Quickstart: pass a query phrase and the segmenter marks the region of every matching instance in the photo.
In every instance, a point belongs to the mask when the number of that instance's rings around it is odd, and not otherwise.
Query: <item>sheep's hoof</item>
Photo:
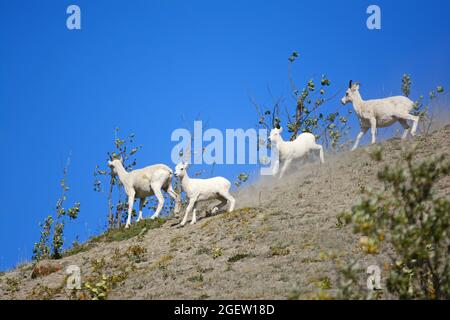
[[[216,207],[212,209],[211,214],[215,214],[220,210]]]
[[[125,229],[129,229],[130,225],[128,223],[125,227]]]
[[[196,220],[192,220],[190,224],[192,225],[196,224],[197,221]]]

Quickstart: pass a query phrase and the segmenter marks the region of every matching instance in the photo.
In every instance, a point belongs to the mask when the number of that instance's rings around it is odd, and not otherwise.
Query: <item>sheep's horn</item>
[[[353,80],[350,80],[349,85],[350,90],[352,88]]]

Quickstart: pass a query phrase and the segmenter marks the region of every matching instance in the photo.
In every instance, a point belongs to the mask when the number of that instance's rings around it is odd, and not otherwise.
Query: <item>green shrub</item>
[[[390,257],[392,262],[386,284],[389,292],[400,299],[450,299],[450,259],[449,254],[450,232],[450,200],[448,196],[438,196],[435,183],[450,175],[450,162],[443,156],[426,160],[418,163],[414,162],[414,150],[405,154],[398,164],[391,166],[386,165],[378,174],[378,179],[384,184],[381,191],[366,191],[364,197],[360,203],[352,208],[351,213],[347,213],[342,216],[347,223],[351,222],[355,233],[363,236],[360,241],[366,253],[375,254],[381,249],[382,243],[387,243],[389,247],[393,249],[393,253]]]
[[[63,177],[60,182],[61,194],[57,201],[54,215],[49,215],[41,225],[41,233],[39,242],[34,244],[33,253],[33,260],[38,261],[51,258],[54,259],[58,259],[62,258],[62,253],[64,242],[64,233],[65,221],[68,217],[71,220],[75,220],[78,216],[80,209],[80,203],[76,202],[73,206],[68,209],[64,209],[64,204],[67,199],[67,192],[69,191],[69,187],[67,184],[67,177],[70,164],[70,155],[69,157],[63,171]],[[50,237],[53,240],[50,242]]]

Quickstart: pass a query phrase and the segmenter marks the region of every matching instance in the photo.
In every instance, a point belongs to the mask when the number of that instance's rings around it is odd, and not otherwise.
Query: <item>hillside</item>
[[[368,154],[373,147],[369,146],[355,151],[327,157],[325,165],[307,164],[300,169],[290,173],[287,181],[275,183],[273,179],[266,178],[251,186],[242,189],[236,195],[239,209],[230,214],[224,213],[209,218],[200,213],[201,220],[194,226],[178,227],[175,219],[154,222],[146,221],[126,233],[122,231],[94,239],[77,249],[78,253],[66,257],[59,261],[61,269],[46,276],[31,277],[32,265],[24,265],[0,276],[0,299],[67,299],[71,297],[70,293],[65,291],[66,268],[71,264],[81,267],[82,283],[88,282],[97,287],[93,292],[107,292],[108,299],[304,299],[316,297],[319,288],[326,289],[329,295],[333,295],[336,284],[336,269],[338,264],[354,258],[363,258],[362,265],[366,267],[372,264],[384,265],[385,258],[382,254],[365,258],[358,245],[358,238],[353,235],[349,227],[338,227],[336,218],[339,213],[349,209],[360,199],[361,189],[377,187],[376,174],[383,164],[372,161]],[[402,147],[418,144],[417,159],[443,154],[450,156],[450,125],[426,137],[418,137],[407,142],[393,139],[382,143],[386,163],[393,163],[401,157]],[[450,194],[450,179],[444,179],[439,185],[442,194]],[[71,298],[81,299],[90,298],[87,291]]]

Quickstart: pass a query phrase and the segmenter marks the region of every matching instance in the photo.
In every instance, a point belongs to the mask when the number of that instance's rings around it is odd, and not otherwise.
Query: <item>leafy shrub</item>
[[[248,181],[249,175],[246,173],[240,173],[236,179],[236,181],[234,183],[236,187],[239,187],[244,183]]]
[[[450,199],[446,196],[439,196],[435,190],[436,184],[441,179],[449,176],[450,170],[450,162],[443,156],[426,160],[419,163],[414,162],[414,150],[406,153],[401,161],[395,166],[386,166],[378,174],[378,178],[383,184],[383,188],[380,192],[372,191],[366,191],[364,197],[360,203],[352,208],[352,212],[343,215],[344,220],[353,224],[354,232],[363,236],[361,241],[367,254],[376,254],[380,249],[382,243],[387,243],[395,252],[391,255],[392,264],[387,281],[387,289],[395,296],[401,299],[450,299],[450,258],[449,254],[450,232]]]

